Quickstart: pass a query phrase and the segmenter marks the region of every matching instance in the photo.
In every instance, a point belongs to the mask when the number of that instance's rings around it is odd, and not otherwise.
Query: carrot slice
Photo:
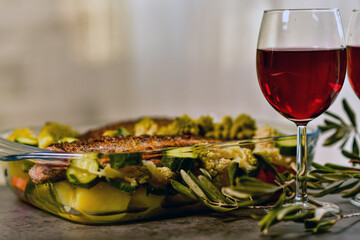
[[[19,177],[15,176],[13,176],[11,181],[11,185],[17,189],[22,190],[20,191],[25,191],[25,188],[27,184],[27,180],[25,180]]]

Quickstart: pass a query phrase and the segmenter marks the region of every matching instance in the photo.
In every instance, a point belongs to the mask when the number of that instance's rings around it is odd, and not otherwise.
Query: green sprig
[[[260,206],[271,209],[265,216],[251,216],[259,221],[259,230],[267,234],[271,226],[281,222],[290,221],[299,223],[303,223],[305,228],[315,233],[327,231],[341,219],[360,215],[359,213],[343,216],[333,208],[319,205],[314,202],[310,202],[305,206],[301,204],[295,204],[285,205],[284,203],[292,200],[294,195],[295,181],[295,175],[288,173],[278,173],[276,169],[267,159],[260,155],[256,155],[262,168],[269,170],[276,176],[277,180],[273,183],[265,183],[253,177],[249,177],[244,171],[234,171],[237,169],[229,169],[229,176],[234,178],[231,186],[222,188],[221,191],[213,184],[210,174],[204,169],[200,169],[201,174],[196,176],[191,172],[180,171],[182,183],[174,180],[170,181],[174,189],[190,198],[201,202],[206,206],[215,211],[223,212],[227,212],[243,208],[256,208]],[[308,174],[308,183],[313,186],[312,191],[308,194],[315,198],[322,197],[331,194],[341,194],[345,198],[354,196],[360,192],[360,169],[332,164],[328,164],[322,165],[314,163],[313,165],[314,169]]]
[[[360,164],[360,148],[359,144],[360,138],[360,134],[358,130],[356,115],[350,106],[344,98],[342,104],[343,109],[347,117],[347,121],[343,120],[340,116],[334,113],[328,111],[324,113],[331,118],[329,119],[325,119],[323,125],[318,126],[322,133],[332,132],[332,134],[326,138],[323,144],[325,146],[331,146],[335,144],[340,143],[340,147],[342,154],[346,157],[350,159],[353,164]],[[351,147],[351,151],[344,149],[349,141],[352,141]]]
[[[231,164],[228,170],[230,182],[230,187],[223,187],[220,192],[212,181],[210,174],[204,169],[200,169],[201,174],[196,176],[190,171],[186,172],[181,169],[181,183],[172,179],[171,183],[175,190],[193,199],[201,202],[206,206],[216,211],[226,212],[242,208],[250,208],[261,206],[271,208],[265,216],[251,216],[256,219],[260,219],[258,224],[261,232],[268,233],[270,227],[278,223],[288,221],[303,223],[305,228],[315,233],[327,231],[341,219],[360,215],[360,213],[355,213],[344,216],[332,207],[318,205],[314,201],[305,205],[301,204],[284,204],[293,199],[295,191],[295,175],[288,172],[279,173],[274,165],[264,156],[260,154],[254,154],[258,161],[259,165],[255,171],[250,172],[238,167],[237,163]],[[307,178],[309,189],[309,195],[314,198],[321,197],[331,194],[340,194],[345,198],[351,198],[360,193],[360,169],[355,167],[349,167],[333,164],[321,165],[313,162],[313,170],[309,172]],[[359,148],[360,135],[357,129],[355,113],[344,99],[342,103],[347,117],[347,122],[339,116],[330,112],[325,113],[331,119],[325,119],[324,125],[319,127],[322,133],[332,133],[324,142],[325,147],[339,144],[343,155],[351,160],[352,164],[360,164]],[[261,169],[265,169],[275,175],[274,183],[265,183],[255,178]],[[352,143],[351,150],[344,148],[350,140]]]

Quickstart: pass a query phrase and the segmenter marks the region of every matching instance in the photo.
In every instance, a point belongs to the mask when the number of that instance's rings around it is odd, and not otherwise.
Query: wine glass
[[[257,67],[258,82],[265,97],[272,107],[289,120],[297,124],[296,190],[294,200],[286,204],[297,204],[308,205],[307,184],[306,180],[307,174],[307,160],[306,127],[309,122],[323,113],[332,103],[342,88],[346,71],[346,48],[340,15],[338,9],[280,9],[278,10],[268,10],[264,12],[258,39],[256,63]]]
[[[350,23],[348,31],[347,44],[347,59],[348,63],[347,67],[348,73],[348,77],[351,85],[356,95],[360,98],[360,9],[354,9],[352,14]],[[354,198],[350,201],[356,206],[360,207],[360,197],[359,195]]]
[[[358,97],[360,98],[360,9],[355,9],[353,11],[348,32],[347,45],[347,51],[348,67],[347,65],[348,73],[348,77],[352,87]]]

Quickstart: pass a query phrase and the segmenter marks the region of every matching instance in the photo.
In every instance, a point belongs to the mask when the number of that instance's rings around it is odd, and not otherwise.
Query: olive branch
[[[360,164],[360,148],[359,144],[360,140],[360,133],[358,129],[356,116],[354,112],[349,105],[345,99],[342,99],[342,105],[343,109],[347,117],[346,121],[342,119],[339,115],[328,111],[324,114],[331,118],[324,120],[324,124],[319,127],[321,133],[325,133],[332,132],[331,136],[328,136],[323,145],[326,146],[331,146],[336,144],[340,144],[340,149],[342,153],[345,157],[349,158],[353,165]],[[351,146],[351,152],[345,148],[349,141],[352,141]]]
[[[204,169],[200,169],[201,173],[197,177],[190,171],[186,172],[182,169],[180,172],[182,182],[172,180],[171,183],[174,189],[183,194],[193,199],[201,202],[206,206],[213,210],[221,212],[229,212],[237,209],[250,208],[266,208],[270,210],[263,216],[252,215],[253,219],[258,219],[259,230],[267,234],[271,226],[278,223],[288,221],[303,223],[305,228],[315,233],[327,231],[336,224],[339,220],[351,217],[360,216],[360,213],[356,213],[344,215],[332,206],[323,206],[315,201],[311,201],[305,206],[300,204],[290,205],[285,205],[285,203],[292,200],[295,194],[295,175],[288,172],[279,173],[266,157],[260,154],[254,154],[259,163],[259,167],[270,171],[275,175],[275,179],[274,183],[267,183],[250,176],[250,173],[238,168],[238,163],[231,164],[228,170],[230,181],[230,186],[221,188],[221,192],[213,183],[210,174]],[[353,167],[347,167],[331,164],[322,165],[313,163],[314,170],[310,171],[308,175],[308,185],[311,190],[309,195],[315,198],[331,194],[341,194],[345,198],[353,197],[360,192],[360,169]]]
[[[304,224],[305,228],[315,233],[327,231],[341,219],[360,216],[360,212],[344,215],[332,206],[324,206],[312,200],[305,206],[301,204],[294,204],[286,205],[285,203],[292,200],[295,194],[295,175],[289,172],[279,173],[275,166],[271,164],[267,157],[260,154],[254,154],[259,163],[258,167],[272,172],[275,176],[274,183],[266,183],[253,177],[253,173],[239,168],[237,163],[231,164],[228,170],[230,181],[230,187],[223,187],[220,191],[213,183],[210,174],[204,169],[200,169],[201,173],[197,177],[190,171],[186,172],[182,169],[180,172],[182,183],[172,180],[171,184],[175,190],[193,199],[201,202],[206,206],[216,211],[226,212],[244,208],[267,208],[270,210],[263,216],[250,216],[259,220],[258,224],[261,232],[268,233],[270,227],[280,222],[291,221]],[[324,125],[318,127],[322,133],[333,132],[324,142],[323,146],[332,146],[340,142],[340,149],[343,155],[351,160],[353,167],[349,167],[328,163],[323,165],[312,162],[313,169],[308,173],[307,178],[309,194],[312,198],[317,198],[332,194],[340,194],[344,198],[351,198],[360,193],[360,169],[355,166],[360,163],[359,148],[360,134],[357,128],[356,115],[344,99],[342,105],[348,119],[344,120],[336,114],[329,112],[324,113],[331,119],[324,119]],[[350,151],[345,148],[350,140],[352,142]]]

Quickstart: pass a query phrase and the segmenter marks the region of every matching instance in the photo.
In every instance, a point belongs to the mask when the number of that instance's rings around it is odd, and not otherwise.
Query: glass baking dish
[[[57,159],[31,159],[3,162],[2,167],[7,185],[16,195],[20,199],[36,207],[68,220],[84,224],[103,224],[123,222],[162,216],[173,216],[186,213],[191,214],[206,207],[196,200],[190,198],[175,190],[170,181],[174,180],[181,182],[179,170],[186,165],[190,157],[191,166],[188,170],[197,175],[206,170],[216,187],[220,189],[229,186],[229,179],[228,168],[232,162],[238,162],[240,167],[246,169],[254,168],[243,160],[256,152],[269,151],[265,154],[276,156],[272,162],[280,171],[291,170],[295,160],[295,152],[296,146],[288,146],[289,141],[296,144],[296,138],[295,134],[290,134],[276,137],[258,138],[177,148],[147,151],[105,154],[92,153],[88,154],[73,154],[73,160],[85,161],[94,160],[99,163],[110,162],[107,166],[99,164],[100,169],[97,173],[97,180],[86,186],[73,183],[68,176],[69,160],[63,161]],[[31,180],[29,172],[38,169],[44,170],[61,175],[36,184]],[[312,161],[320,130],[309,128],[308,133],[308,162]],[[177,169],[156,168],[154,164],[154,159],[161,161],[170,159]],[[256,176],[263,181],[271,181],[272,176],[263,171]],[[171,158],[174,151],[185,154],[181,157]],[[279,124],[277,130],[281,132],[290,132]],[[12,130],[1,133],[1,138],[6,138]],[[159,184],[164,177],[169,179]],[[132,178],[136,178],[136,183],[132,184]],[[125,178],[127,184],[123,185]],[[273,149],[268,151],[263,149]]]

